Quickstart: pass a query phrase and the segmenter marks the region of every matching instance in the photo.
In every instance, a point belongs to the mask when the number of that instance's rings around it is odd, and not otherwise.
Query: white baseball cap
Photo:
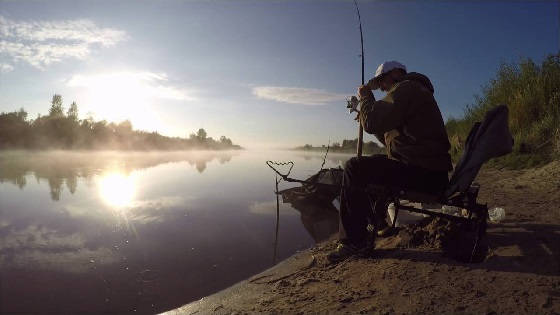
[[[406,73],[406,66],[397,61],[386,61],[379,65],[375,73],[375,74],[374,78],[370,80],[371,81],[367,83],[374,89],[378,89],[378,79],[383,75],[395,69],[401,69],[405,71]]]

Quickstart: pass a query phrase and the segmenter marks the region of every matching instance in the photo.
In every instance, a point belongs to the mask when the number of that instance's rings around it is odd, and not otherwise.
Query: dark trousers
[[[446,171],[434,171],[406,164],[389,158],[385,155],[374,155],[365,157],[354,157],[347,161],[344,168],[343,182],[341,196],[339,237],[342,242],[360,246],[366,241],[367,233],[368,217],[372,224],[379,226],[381,220],[386,220],[386,200],[374,200],[376,205],[376,218],[371,217],[372,211],[368,197],[361,189],[370,184],[406,189],[429,193],[441,193],[448,184],[448,176]]]

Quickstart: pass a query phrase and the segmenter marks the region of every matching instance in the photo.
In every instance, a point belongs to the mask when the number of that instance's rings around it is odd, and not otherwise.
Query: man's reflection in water
[[[330,203],[317,199],[308,198],[302,199],[297,199],[288,197],[289,193],[281,192],[283,199],[283,203],[291,204],[291,207],[300,212],[300,217],[304,227],[313,239],[315,243],[319,243],[328,239],[333,235],[337,235],[339,224],[339,217],[337,209]],[[276,232],[274,246],[273,263],[277,263],[278,239],[278,231],[279,217],[277,211],[276,224]]]
[[[333,235],[338,232],[339,222],[338,210],[335,207],[332,202],[339,194],[341,181],[342,169],[335,168],[323,169],[316,174],[306,179],[309,182],[314,182],[319,184],[304,184],[303,186],[290,188],[279,192],[282,197],[283,202],[289,204],[301,214],[301,219],[304,226],[316,243],[326,240]]]
[[[300,212],[303,225],[312,237],[316,243],[326,240],[333,235],[337,233],[339,224],[338,211],[331,203],[319,202],[315,202],[308,200],[304,201],[300,201],[292,203],[292,207]]]

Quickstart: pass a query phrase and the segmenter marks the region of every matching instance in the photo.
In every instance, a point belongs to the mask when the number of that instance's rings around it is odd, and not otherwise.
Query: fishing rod
[[[283,181],[290,182],[294,182],[302,184],[322,185],[329,186],[334,186],[331,184],[327,184],[296,179],[288,177],[293,167],[293,162],[280,163],[272,161],[266,161],[266,164],[280,176]],[[363,35],[360,11],[356,0],[354,0],[354,5],[355,5],[358,17],[360,34],[361,50],[361,85],[363,86],[365,82],[365,69],[364,54]],[[358,118],[359,126],[358,133],[357,152],[357,156],[360,157],[362,156],[363,146],[363,126]],[[351,113],[355,111],[359,114],[358,105],[359,107],[359,102],[356,96],[352,96],[351,99],[347,100],[347,108],[349,108]],[[290,167],[287,173],[283,174],[278,171],[275,166],[286,166],[289,165]],[[323,165],[321,167],[321,171],[322,169],[325,161],[323,161]],[[327,155],[328,153],[328,147],[327,149]]]
[[[303,185],[308,184],[319,186],[330,187],[334,186],[338,188],[341,186],[330,184],[317,182],[318,178],[314,181],[300,180],[288,177],[294,165],[293,161],[285,162],[266,161],[266,165],[270,167],[277,175],[275,179],[276,209],[276,225],[274,246],[273,259],[273,263],[276,263],[278,242],[279,218],[279,197],[280,193],[278,189],[278,185],[281,180],[294,183],[299,183]],[[357,12],[359,24],[361,47],[361,85],[364,86],[364,57],[363,36],[361,18],[358,5],[356,0],[354,2]],[[358,118],[359,126],[358,134],[357,153],[358,158],[362,156],[363,142],[363,127]],[[359,101],[354,95],[348,102],[347,107],[350,108],[350,114],[354,111],[360,112],[357,109]],[[286,173],[282,173],[276,168],[280,166],[290,166]],[[330,145],[327,150],[321,166],[322,171]]]
[[[357,0],[354,0],[359,22],[360,37],[361,43],[361,84],[363,87],[364,83],[364,53],[363,36],[361,18],[359,8],[357,2]],[[358,158],[362,156],[363,142],[363,127],[359,118],[358,119],[359,126],[358,133],[357,154]],[[361,111],[361,107],[360,105],[360,109]]]
[[[301,180],[290,178],[289,175],[293,166],[293,162],[280,163],[272,161],[266,161],[266,164],[280,176],[282,180],[289,182],[295,182],[303,184],[329,185],[331,184],[325,184]],[[364,54],[363,35],[360,11],[357,2],[357,0],[353,0],[354,4],[355,5],[359,23],[360,38],[361,46],[361,85],[363,86],[365,82],[365,67]],[[361,123],[358,118],[359,124],[358,134],[357,151],[357,156],[360,157],[362,156],[363,146],[363,127]],[[347,106],[350,110],[350,113],[355,112],[359,112],[358,108],[359,102],[356,96],[352,96],[351,99],[347,100]],[[289,165],[290,167],[287,173],[285,174],[280,173],[274,166],[283,166]],[[325,161],[323,161],[322,169]],[[327,149],[327,155],[328,153],[328,147]]]

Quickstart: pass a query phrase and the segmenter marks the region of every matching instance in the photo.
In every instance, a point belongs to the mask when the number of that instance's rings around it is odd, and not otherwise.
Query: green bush
[[[530,59],[523,59],[518,63],[502,64],[497,72],[496,77],[483,87],[481,96],[476,96],[474,104],[466,106],[463,118],[451,118],[446,122],[446,126],[452,147],[451,153],[455,160],[462,154],[464,142],[473,124],[477,121],[481,121],[487,111],[501,104],[507,104],[510,112],[509,125],[515,142],[513,154],[494,160],[492,164],[514,168],[533,167],[560,158],[560,54],[547,56],[540,66],[536,64]]]

